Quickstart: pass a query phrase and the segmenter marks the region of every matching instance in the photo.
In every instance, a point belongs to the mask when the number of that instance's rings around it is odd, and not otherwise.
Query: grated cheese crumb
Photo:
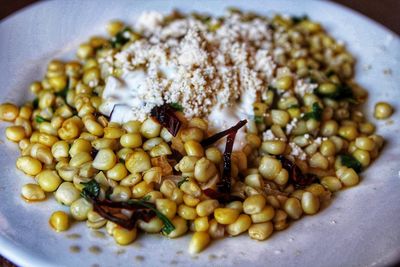
[[[291,154],[292,156],[301,160],[306,160],[307,156],[307,155],[297,144],[293,142],[289,142],[289,145],[291,149]]]
[[[298,120],[297,118],[293,118],[286,126],[286,133],[287,135],[291,134],[291,133],[296,126],[297,126]]]
[[[298,79],[300,80],[297,80],[295,85],[294,92],[299,95],[303,97],[307,94],[312,94],[314,91],[318,86],[319,85],[307,82],[303,79]]]

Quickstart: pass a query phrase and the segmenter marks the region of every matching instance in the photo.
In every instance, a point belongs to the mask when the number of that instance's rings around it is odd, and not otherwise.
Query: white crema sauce
[[[140,117],[140,121],[146,119],[151,109],[147,110],[144,114],[137,114],[137,110],[141,107],[144,107],[149,103],[144,100],[148,87],[146,80],[146,73],[142,70],[125,72],[119,79],[112,76],[108,77],[102,96],[104,100],[99,110],[104,114],[111,117],[111,122],[124,123],[130,120]],[[241,120],[253,118],[253,104],[256,100],[256,92],[253,90],[246,90],[241,93],[240,99],[229,106],[223,106],[217,103],[206,118],[209,124],[209,132],[213,134],[229,128],[237,124]],[[245,134],[245,125],[236,134],[234,146],[234,150],[240,150],[246,145]],[[226,142],[224,138],[217,143],[219,149],[224,150]],[[150,104],[163,105],[162,99]]]

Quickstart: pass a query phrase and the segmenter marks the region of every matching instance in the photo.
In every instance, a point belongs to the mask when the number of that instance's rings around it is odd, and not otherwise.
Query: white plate
[[[400,139],[398,135],[400,131],[399,115],[400,109],[400,41],[398,37],[381,26],[352,11],[328,2],[304,1],[288,2],[282,1],[114,1],[52,1],[36,4],[4,20],[0,25],[0,60],[1,102],[12,101],[20,104],[33,97],[28,92],[29,83],[42,77],[47,62],[53,58],[69,58],[78,44],[94,34],[105,34],[104,29],[108,20],[119,18],[131,23],[140,11],[153,9],[168,13],[173,7],[186,11],[204,11],[216,14],[222,13],[226,6],[234,6],[267,14],[278,12],[300,15],[307,14],[313,19],[321,22],[332,35],[344,41],[357,59],[357,81],[371,92],[366,108],[367,112],[371,116],[373,104],[378,101],[388,101],[398,110],[392,118],[393,123],[377,122],[379,133],[385,136],[388,142],[380,157],[363,173],[360,185],[337,194],[331,205],[316,216],[306,217],[293,224],[285,231],[276,233],[266,242],[255,242],[244,235],[236,238],[228,238],[215,242],[202,254],[192,258],[187,252],[189,237],[171,240],[155,235],[142,234],[134,244],[126,247],[119,247],[109,238],[95,237],[83,223],[75,223],[68,232],[58,234],[51,230],[47,221],[52,211],[61,207],[53,201],[31,204],[25,203],[20,197],[20,189],[22,185],[33,180],[16,170],[14,162],[18,154],[16,145],[11,143],[1,134],[0,166],[2,166],[0,180],[0,253],[21,266],[101,266],[196,266],[228,266],[232,265],[273,266],[380,266],[394,263],[400,260],[400,176]],[[81,247],[81,253],[71,253],[69,248],[75,244]],[[94,255],[89,248],[94,245],[100,247],[102,252]],[[83,236],[78,239],[67,238],[67,234],[79,233]],[[1,123],[1,132],[5,131],[5,123]],[[392,74],[383,74],[390,69]]]

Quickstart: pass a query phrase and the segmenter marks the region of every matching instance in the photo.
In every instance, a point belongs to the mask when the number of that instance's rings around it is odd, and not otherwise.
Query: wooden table
[[[333,2],[337,2],[341,4],[349,7],[379,22],[384,25],[388,28],[400,35],[400,20],[398,17],[398,13],[400,10],[400,0],[382,0],[378,1],[374,0],[336,0]],[[12,13],[32,3],[37,2],[37,0],[0,0],[0,20]],[[16,266],[4,258],[0,256],[0,267],[16,267]]]

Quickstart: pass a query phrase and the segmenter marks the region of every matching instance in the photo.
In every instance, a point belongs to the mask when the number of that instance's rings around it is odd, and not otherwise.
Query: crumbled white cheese
[[[269,128],[268,130],[263,133],[263,139],[264,141],[268,141],[277,140],[277,138]]]
[[[114,90],[120,92],[111,100],[106,99],[100,109],[104,114],[110,114],[115,105],[123,103],[135,111],[133,119],[141,120],[156,104],[165,103],[177,102],[181,104],[187,117],[192,117],[196,116],[207,117],[216,105],[221,108],[237,106],[236,110],[243,114],[240,119],[248,118],[253,115],[252,104],[260,97],[260,93],[271,81],[275,73],[276,65],[272,57],[272,34],[267,20],[255,19],[244,23],[238,15],[227,16],[221,26],[215,31],[209,31],[208,24],[195,19],[189,16],[169,23],[163,23],[164,17],[160,12],[144,12],[137,20],[134,30],[139,32],[145,37],[134,42],[112,57],[107,55],[100,59],[102,73],[109,75],[116,68],[122,70],[121,83],[117,89],[106,85],[106,95],[112,95]],[[128,77],[134,79],[146,93],[138,93],[137,86],[123,79]],[[128,73],[137,73],[138,69],[145,74],[138,77],[134,77]]]
[[[310,94],[314,92],[314,91],[318,86],[319,85],[307,82],[303,79],[298,79],[300,80],[297,80],[295,85],[294,92],[299,95],[303,97],[304,97],[305,94]]]
[[[286,133],[287,135],[291,134],[292,131],[296,128],[298,121],[298,119],[297,118],[293,118],[286,126]]]
[[[136,28],[140,31],[145,32],[149,31],[150,32],[156,30],[159,26],[163,20],[164,16],[160,13],[155,11],[149,11],[141,13],[139,16],[136,22]]]
[[[328,138],[326,137],[317,137],[314,141],[314,143],[318,145],[319,146],[320,146],[322,142],[328,140]]]
[[[291,149],[291,154],[292,156],[301,160],[305,160],[307,158],[307,154],[295,143],[293,142],[289,142],[289,145]]]

